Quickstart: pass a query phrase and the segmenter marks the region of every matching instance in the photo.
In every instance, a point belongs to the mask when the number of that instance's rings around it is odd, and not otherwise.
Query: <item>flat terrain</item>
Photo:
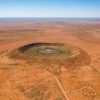
[[[0,19],[0,100],[100,100],[100,20],[92,19],[91,20],[87,19]],[[51,59],[46,58],[36,57],[26,57],[23,53],[19,53],[17,50],[21,47],[28,45],[33,43],[64,43],[65,45],[69,45],[73,47],[77,48],[82,51],[83,56],[79,56],[81,57],[75,59],[75,61],[71,60],[71,64],[66,65],[67,59],[63,61],[60,63],[61,59],[62,61],[62,56],[60,57],[56,56]],[[30,50],[32,52],[27,52],[29,55],[33,53],[34,55],[34,51]],[[40,52],[44,53],[44,51],[40,51]],[[48,53],[48,50],[45,51]]]

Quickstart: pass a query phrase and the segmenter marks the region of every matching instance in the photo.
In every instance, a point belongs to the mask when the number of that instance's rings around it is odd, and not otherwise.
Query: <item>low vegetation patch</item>
[[[10,38],[0,38],[0,41],[3,42],[7,42],[14,41],[16,39]]]

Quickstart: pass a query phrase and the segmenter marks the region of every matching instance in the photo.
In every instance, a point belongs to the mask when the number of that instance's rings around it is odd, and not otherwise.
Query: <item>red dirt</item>
[[[84,22],[70,23],[65,23],[45,22],[38,23],[30,22],[7,24],[6,23],[0,24],[0,38],[10,38],[15,40],[7,42],[6,39],[4,41],[0,41],[0,100],[65,100],[65,99],[62,92],[59,88],[55,79],[52,74],[45,70],[40,69],[42,68],[37,68],[38,65],[30,65],[24,60],[17,60],[11,59],[6,55],[11,51],[24,45],[36,42],[45,42],[60,43],[64,43],[72,45],[77,47],[83,50],[88,54],[91,59],[91,64],[84,65],[81,67],[77,67],[80,65],[77,65],[75,69],[71,71],[67,70],[64,65],[60,66],[62,71],[63,72],[59,75],[57,77],[60,83],[69,99],[70,100],[100,100],[100,48],[100,22],[90,21],[86,21],[88,22],[82,21]],[[28,31],[30,32],[24,31],[15,31],[14,33],[10,33],[8,30],[7,33],[1,31],[11,29],[17,29],[15,28],[22,29],[29,29],[40,30],[38,31]],[[51,64],[51,66],[57,66],[52,64]]]

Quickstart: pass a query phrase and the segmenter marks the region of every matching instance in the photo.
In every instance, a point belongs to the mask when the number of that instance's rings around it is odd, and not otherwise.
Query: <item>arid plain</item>
[[[0,100],[100,100],[100,20],[96,20],[80,19],[0,19]],[[34,53],[33,49],[28,51],[32,51],[27,57],[27,52],[24,53],[20,52],[19,48],[30,45],[31,44],[39,44],[37,45],[43,44],[42,48],[44,48],[40,52],[44,53],[44,55],[39,54],[39,56],[35,54],[31,57],[29,56],[30,54]],[[67,58],[66,57],[67,53],[65,51],[66,51],[66,47],[74,48],[74,53],[78,56]],[[55,47],[52,45],[48,46],[46,45],[48,44],[64,44],[64,50],[59,47]],[[61,55],[63,54],[58,55],[60,51],[57,51],[57,53],[55,48],[63,50],[65,54]],[[52,46],[54,50],[50,53],[52,54],[46,55],[45,53],[49,53]],[[49,50],[43,51],[45,47],[45,45],[47,50],[49,47]],[[56,54],[52,53],[56,52]]]

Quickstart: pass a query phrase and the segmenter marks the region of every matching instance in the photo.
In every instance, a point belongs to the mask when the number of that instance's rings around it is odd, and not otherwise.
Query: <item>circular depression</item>
[[[80,53],[79,49],[77,49],[67,45],[66,47],[64,44],[58,43],[35,43],[33,44],[29,44],[31,45],[24,46],[20,48],[19,49],[20,52],[28,56],[33,57],[38,57],[42,58],[40,57],[47,58],[48,60],[48,56],[50,60],[50,58],[55,58],[56,57],[61,59],[64,58],[70,58],[80,54]]]
[[[91,61],[90,56],[83,50],[79,48],[75,47],[74,46],[61,43],[31,43],[33,44],[26,45],[19,48],[13,52],[12,51],[11,57],[14,58],[27,60],[28,64],[35,64],[43,66],[50,66],[52,65],[63,66],[68,69],[69,68],[73,68],[80,67],[85,65],[89,65]]]

